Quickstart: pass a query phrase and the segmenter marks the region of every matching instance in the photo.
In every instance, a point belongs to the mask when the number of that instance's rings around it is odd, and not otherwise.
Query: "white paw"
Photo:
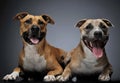
[[[17,72],[13,72],[10,74],[6,74],[8,75],[4,76],[3,80],[16,80],[17,77],[19,77],[19,73]]]
[[[98,79],[101,81],[109,81],[110,79],[110,78],[109,74],[103,74],[99,75]]]
[[[73,77],[72,80],[72,82],[77,82],[77,77]]]
[[[44,78],[45,83],[46,82],[48,82],[53,81],[51,82],[56,81],[56,79],[54,75],[46,75]]]
[[[61,82],[64,82],[68,80],[69,78],[68,77],[64,77],[61,75],[59,76],[57,76],[56,79]]]

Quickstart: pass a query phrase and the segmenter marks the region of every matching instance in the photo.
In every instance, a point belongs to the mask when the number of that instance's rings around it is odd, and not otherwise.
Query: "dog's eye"
[[[101,23],[100,23],[99,27],[103,30],[106,30],[108,28],[106,26]]]
[[[39,20],[38,23],[39,25],[43,25],[45,23]]]
[[[24,22],[27,24],[31,24],[33,22],[31,21],[33,20],[29,19]]]
[[[106,26],[102,25],[104,26],[101,26],[102,29],[106,29]]]
[[[88,30],[94,29],[93,28],[92,24],[88,24],[90,25],[87,25],[85,29]]]

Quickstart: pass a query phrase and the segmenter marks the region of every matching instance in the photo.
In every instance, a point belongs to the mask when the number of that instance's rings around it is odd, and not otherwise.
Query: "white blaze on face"
[[[99,58],[103,56],[103,49],[99,47],[92,47],[92,51],[94,56],[97,58]],[[98,32],[97,31],[102,33],[103,35],[103,31],[98,27],[95,27],[93,31],[92,30],[93,39],[94,37],[94,32]]]

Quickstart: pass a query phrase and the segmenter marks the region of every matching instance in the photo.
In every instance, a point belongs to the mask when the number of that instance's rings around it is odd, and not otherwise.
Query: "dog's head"
[[[77,27],[81,28],[80,29],[82,42],[86,45],[97,58],[99,58],[103,56],[104,47],[106,44],[108,40],[109,36],[108,31],[109,27],[112,27],[113,26],[110,21],[109,21],[106,19],[86,19],[79,21],[76,26]]]
[[[47,15],[43,15],[37,16],[32,15],[26,12],[21,12],[23,13],[19,13],[13,18],[20,21],[20,34],[23,38],[25,42],[29,43],[27,44],[35,45],[39,43],[43,38],[45,38],[47,30],[46,29],[47,23],[54,24],[54,22],[52,18]]]

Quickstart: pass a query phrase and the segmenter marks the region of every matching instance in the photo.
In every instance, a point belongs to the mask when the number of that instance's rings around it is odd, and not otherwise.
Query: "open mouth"
[[[29,33],[28,32],[24,32],[22,35],[23,39],[28,43],[31,45],[36,45],[37,44],[45,37],[46,33],[45,32],[41,32],[39,37],[39,35],[37,36],[29,35]]]
[[[30,38],[30,41],[34,44],[38,44],[39,43],[39,39],[37,38]]]
[[[86,37],[83,38],[83,40],[84,44],[88,47],[96,58],[101,58],[103,56],[104,46],[106,45],[108,38],[108,36],[106,36],[106,37],[100,40],[96,39],[90,39]]]

